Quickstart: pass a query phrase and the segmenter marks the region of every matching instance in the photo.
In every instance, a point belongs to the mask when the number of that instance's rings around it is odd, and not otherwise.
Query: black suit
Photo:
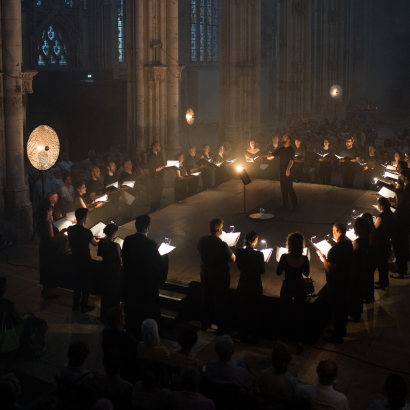
[[[148,318],[154,319],[159,323],[160,317],[159,294],[159,285],[164,279],[166,272],[163,261],[158,251],[158,247],[155,241],[148,239],[143,233],[136,233],[125,238],[122,252],[124,271],[124,308],[127,332],[140,339],[142,321]]]

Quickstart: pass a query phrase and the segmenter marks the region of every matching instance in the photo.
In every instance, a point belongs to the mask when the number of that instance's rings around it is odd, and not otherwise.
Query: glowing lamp
[[[238,166],[237,169],[238,172],[240,172],[244,169],[243,168],[242,166]]]
[[[342,88],[338,85],[333,85],[330,89],[330,96],[334,99],[339,99],[342,95]]]
[[[186,113],[186,119],[188,124],[191,125],[194,123],[195,119],[194,115],[194,111],[190,108],[189,108]]]
[[[58,158],[60,150],[60,146],[58,137],[55,131],[50,126],[41,125],[32,132],[27,143],[27,155],[32,165],[39,170],[48,170],[55,164]]]

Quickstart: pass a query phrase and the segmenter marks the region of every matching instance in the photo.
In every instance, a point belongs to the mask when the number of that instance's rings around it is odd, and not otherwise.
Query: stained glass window
[[[69,8],[73,8],[73,0],[62,0],[62,3],[64,7]]]
[[[125,0],[117,0],[117,8],[118,30],[118,46],[119,58],[119,62],[125,62],[125,52],[124,48],[125,34],[124,1]]]
[[[196,62],[207,62],[218,61],[219,21],[219,0],[191,0],[191,61]]]
[[[47,29],[43,31],[41,41],[38,47],[39,52],[38,65],[45,66],[49,66],[56,65],[61,66],[68,65],[69,59],[67,55],[67,46],[64,40],[64,35],[51,24]]]
[[[83,9],[86,10],[87,8],[87,0],[83,0]]]

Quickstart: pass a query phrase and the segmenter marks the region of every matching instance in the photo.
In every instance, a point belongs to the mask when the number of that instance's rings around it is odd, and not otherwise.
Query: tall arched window
[[[55,29],[54,25],[49,25],[47,29],[43,31],[41,41],[38,47],[39,53],[38,65],[45,66],[65,66],[69,64],[69,59],[67,53],[67,46],[63,35],[60,30]]]
[[[191,0],[191,61],[196,62],[207,62],[218,61],[219,18],[219,0]]]
[[[117,10],[118,32],[118,42],[119,62],[122,62],[121,63],[125,62],[125,52],[124,48],[125,32],[124,8],[124,0],[117,0]]]

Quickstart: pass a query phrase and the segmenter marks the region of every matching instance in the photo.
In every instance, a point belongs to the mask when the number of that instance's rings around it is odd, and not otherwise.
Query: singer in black
[[[288,197],[290,196],[293,205],[292,212],[296,211],[298,208],[298,204],[296,194],[293,187],[293,177],[291,173],[291,169],[293,165],[295,156],[295,152],[292,146],[291,147],[292,138],[289,134],[285,134],[282,138],[282,142],[283,146],[274,152],[274,154],[268,154],[262,155],[256,160],[260,160],[265,156],[269,161],[279,156],[280,160],[280,183],[282,194],[283,202],[282,206],[277,209],[281,211],[288,210]]]
[[[292,171],[293,173],[293,178],[294,182],[303,182],[304,180],[303,171],[306,153],[306,147],[301,144],[301,140],[300,137],[295,137],[294,142],[295,157]]]
[[[354,184],[354,179],[356,167],[356,163],[360,162],[360,153],[358,149],[353,146],[353,139],[350,137],[346,137],[346,148],[342,149],[340,155],[342,158],[338,160],[342,163],[343,186],[347,188],[353,188]]]
[[[319,170],[320,180],[321,184],[326,185],[331,185],[332,167],[332,162],[333,152],[330,148],[330,140],[325,136],[323,146],[319,151],[320,158],[319,159]]]
[[[160,203],[163,189],[164,185],[164,170],[165,166],[162,154],[161,153],[161,145],[158,141],[154,141],[151,145],[153,151],[149,154],[147,159],[151,182],[151,212],[154,212],[160,208]]]
[[[380,174],[380,158],[376,154],[376,149],[373,145],[369,145],[368,150],[368,155],[364,156],[363,160],[364,164],[363,168],[364,170],[363,174],[364,184],[364,188],[368,190],[375,189],[375,185],[373,184],[373,180],[376,176]]]

